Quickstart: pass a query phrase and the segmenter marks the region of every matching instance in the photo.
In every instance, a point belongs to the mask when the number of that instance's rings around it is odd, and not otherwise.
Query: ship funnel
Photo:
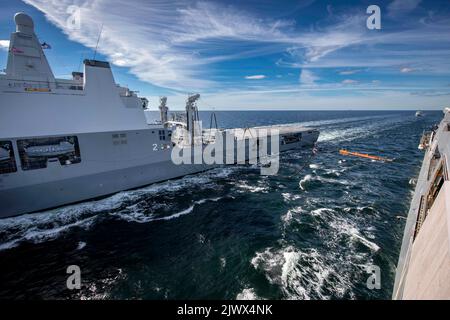
[[[32,18],[28,15],[22,12],[20,12],[15,14],[14,19],[14,20],[16,24],[16,32],[19,32],[31,35],[34,33],[34,24]]]

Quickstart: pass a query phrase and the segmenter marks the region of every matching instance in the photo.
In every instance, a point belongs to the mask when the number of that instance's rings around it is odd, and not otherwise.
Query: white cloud
[[[301,85],[304,86],[312,86],[316,85],[316,81],[319,80],[319,76],[318,78],[312,71],[305,69],[301,70],[301,71],[299,80]]]
[[[346,47],[370,41],[370,37],[368,36],[365,21],[366,17],[358,13],[353,15],[349,14],[341,16],[333,16],[332,21],[328,21],[328,26],[324,28],[315,28],[309,31],[296,35],[296,40],[293,42],[297,44],[287,51],[294,57],[298,58],[300,57],[304,59],[306,63],[313,63],[330,54],[336,51]]]
[[[235,92],[227,92],[212,94],[204,94],[202,98],[218,110],[260,110],[264,109],[273,110],[297,110],[301,109],[312,110],[329,110],[331,105],[335,110],[348,110],[349,108],[362,109],[371,109],[376,110],[383,109],[387,110],[412,109],[420,109],[433,108],[438,110],[448,103],[449,94],[440,96],[423,96],[413,95],[408,91],[396,91],[389,88],[378,88],[381,90],[374,90],[373,85],[371,89],[358,91],[358,95],[354,96],[344,95],[336,95],[336,91],[340,93],[347,88],[343,87],[337,88],[326,95],[318,98],[314,90],[305,89],[301,90],[297,89],[282,91],[283,90],[246,92],[239,91]],[[157,101],[157,97],[155,97],[155,104]],[[179,105],[183,105],[182,100]],[[355,90],[349,88],[346,90]],[[273,101],[277,101],[276,105]]]
[[[410,73],[416,70],[412,69],[414,68],[404,67],[400,69],[401,73]]]
[[[245,76],[245,79],[252,80],[258,80],[266,78],[266,76],[264,75],[253,75],[249,76]]]
[[[258,51],[248,53],[241,49],[242,41],[282,43],[297,41],[284,34],[281,30],[293,24],[289,21],[258,18],[229,6],[204,2],[187,1],[179,2],[142,2],[135,0],[113,2],[105,0],[65,0],[61,1],[35,0],[23,0],[27,3],[34,6],[43,12],[48,20],[63,30],[69,38],[91,48],[95,47],[101,25],[104,25],[98,51],[107,56],[113,64],[127,68],[140,79],[164,87],[182,90],[212,89],[220,85],[210,80],[211,73],[205,65],[222,60],[239,58],[241,54],[258,55]],[[69,17],[66,9],[73,4],[80,8],[81,26],[79,30],[69,28],[66,23]],[[279,52],[284,50],[284,46],[274,49]]]
[[[10,41],[8,40],[0,40],[0,49],[7,50],[9,49],[9,45]]]
[[[363,71],[359,69],[356,69],[352,70],[345,70],[338,73],[341,75],[352,75],[360,72]]]
[[[347,80],[343,80],[342,83],[342,84],[349,85],[358,84],[359,82],[355,80],[349,79],[345,79]]]
[[[231,6],[199,1],[167,2],[138,2],[134,0],[113,2],[105,0],[23,0],[44,12],[46,18],[64,31],[69,38],[91,48],[95,47],[100,27],[104,25],[98,51],[107,56],[113,64],[127,68],[140,79],[161,86],[181,90],[212,89],[220,87],[220,83],[211,82],[211,72],[207,65],[219,61],[285,51],[289,46],[302,51],[302,55],[306,62],[316,62],[323,57],[337,50],[364,40],[365,24],[365,15],[358,15],[342,17],[326,28],[307,30],[293,31],[291,20],[274,19],[254,15]],[[81,8],[81,29],[72,31],[66,24],[68,17],[67,8],[75,4]],[[261,44],[256,48],[248,49],[248,43]]]
[[[407,14],[412,11],[420,4],[421,0],[395,0],[389,4],[387,8],[388,8],[388,12],[390,16],[394,16],[403,15]]]
[[[274,99],[280,99],[287,108],[305,107],[298,104],[297,91],[322,90],[360,90],[365,84],[354,86],[342,84],[355,84],[359,82],[336,83],[330,88],[324,87],[313,68],[342,68],[342,76],[356,73],[353,69],[364,71],[369,67],[398,72],[400,65],[419,66],[426,58],[427,68],[436,73],[448,73],[450,66],[447,58],[450,50],[442,41],[442,37],[450,32],[448,20],[437,22],[438,17],[430,24],[413,27],[412,21],[407,30],[392,31],[387,29],[380,33],[367,31],[365,20],[367,16],[359,12],[342,16],[335,10],[326,20],[315,23],[308,28],[297,28],[288,20],[275,20],[240,10],[234,5],[200,2],[191,0],[175,2],[157,1],[117,0],[113,2],[104,0],[23,0],[43,11],[48,20],[63,30],[69,38],[91,48],[95,47],[100,26],[104,24],[99,50],[115,65],[126,67],[140,79],[164,87],[185,91],[208,89],[208,104],[227,109],[233,104],[237,107],[257,108],[272,107]],[[281,61],[278,65],[302,69],[299,79],[301,86],[284,90],[280,85],[265,92],[256,91],[245,93],[241,89],[231,98],[223,82],[217,83],[211,80],[215,75],[211,63],[233,59],[284,52],[290,47],[287,57],[291,60]],[[372,104],[379,106],[403,105],[407,101],[411,107],[418,104],[439,106],[444,99],[407,99],[409,93],[395,95],[386,93],[383,101],[375,99],[338,97],[304,99],[306,108],[322,105],[330,107],[330,100],[339,100],[335,105],[364,107]],[[66,27],[67,9],[72,4],[80,5],[82,22],[80,30],[71,30]],[[391,12],[413,10],[417,7],[418,1],[406,1],[408,5],[401,5],[399,1],[393,1],[390,6]],[[396,90],[393,86],[387,88],[368,82],[371,90]],[[292,79],[298,75],[297,70],[295,74],[287,73],[285,79]],[[266,82],[248,81],[249,87]],[[181,95],[176,97],[183,106],[185,96]],[[441,50],[429,50],[439,44]],[[350,47],[356,50],[341,50]],[[403,50],[397,50],[400,43]]]
[[[450,46],[442,40],[445,35],[450,33],[450,19],[446,16],[435,17],[432,22],[425,24],[411,20],[406,28],[386,30],[381,33],[366,32],[360,31],[361,22],[353,18],[353,23],[349,22],[338,23],[340,31],[334,29],[332,24],[323,31],[313,33],[320,40],[323,34],[341,35],[341,41],[336,43],[335,49],[320,57],[320,53],[324,51],[327,45],[318,40],[305,41],[312,47],[319,44],[324,45],[318,50],[310,50],[309,60],[305,59],[304,48],[300,46],[298,50],[290,49],[289,52],[292,59],[283,58],[276,62],[279,67],[300,68],[338,68],[351,70],[352,68],[373,72],[377,68],[396,68],[407,63],[411,65],[417,65],[426,63],[428,71],[438,74],[447,73],[450,69],[450,63],[448,59],[450,52]],[[318,54],[314,59],[313,51]],[[351,73],[344,70],[347,75]]]
[[[450,89],[446,86],[426,89],[419,83],[409,86],[382,85],[378,81],[379,85],[359,83],[357,86],[345,85],[338,83],[318,84],[310,87],[294,85],[285,85],[274,88],[246,90],[236,88],[214,93],[203,93],[199,103],[200,110],[209,110],[213,107],[218,110],[329,110],[331,105],[336,110],[361,109],[392,109],[396,110],[405,109],[413,109],[433,108],[437,110],[448,103],[450,95]],[[184,110],[186,95],[168,95],[169,103],[171,110]],[[159,96],[149,96],[150,104],[156,106],[159,102]],[[423,90],[439,90],[432,95]],[[319,94],[326,91],[325,95]],[[418,96],[417,92],[423,93]],[[276,105],[272,101],[277,101]]]

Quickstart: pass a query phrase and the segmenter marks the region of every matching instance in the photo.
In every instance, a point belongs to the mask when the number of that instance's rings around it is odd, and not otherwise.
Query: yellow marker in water
[[[338,151],[341,155],[350,156],[354,156],[371,159],[372,160],[380,161],[391,162],[393,161],[393,159],[385,158],[377,156],[367,154],[356,152],[351,152],[347,150],[343,149],[342,149]]]

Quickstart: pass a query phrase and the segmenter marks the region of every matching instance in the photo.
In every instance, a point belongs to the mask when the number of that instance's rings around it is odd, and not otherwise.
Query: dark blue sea
[[[442,112],[425,112],[424,118],[416,118],[413,111],[305,111],[227,112],[215,112],[219,123],[222,128],[291,123],[298,123],[320,129],[317,155],[310,157],[311,150],[292,151],[282,154],[280,168],[277,176],[261,176],[258,168],[247,166],[231,166],[119,193],[108,197],[38,213],[0,220],[0,299],[290,299],[390,299],[405,220],[414,188],[410,180],[418,175],[423,155],[417,146],[423,130],[440,121]],[[69,291],[66,287],[66,267],[77,264],[81,269],[82,285],[80,290]],[[394,162],[386,163],[338,155],[341,148],[393,158]],[[379,266],[381,273],[381,289],[367,289],[367,266]],[[204,127],[209,127],[210,112],[202,112]]]

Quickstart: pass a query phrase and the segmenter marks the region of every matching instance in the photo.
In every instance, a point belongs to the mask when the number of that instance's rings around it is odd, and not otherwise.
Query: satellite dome
[[[15,14],[14,19],[17,26],[17,31],[20,32],[28,33],[32,32],[34,28],[34,24],[32,18],[28,15],[22,12],[20,12]]]

